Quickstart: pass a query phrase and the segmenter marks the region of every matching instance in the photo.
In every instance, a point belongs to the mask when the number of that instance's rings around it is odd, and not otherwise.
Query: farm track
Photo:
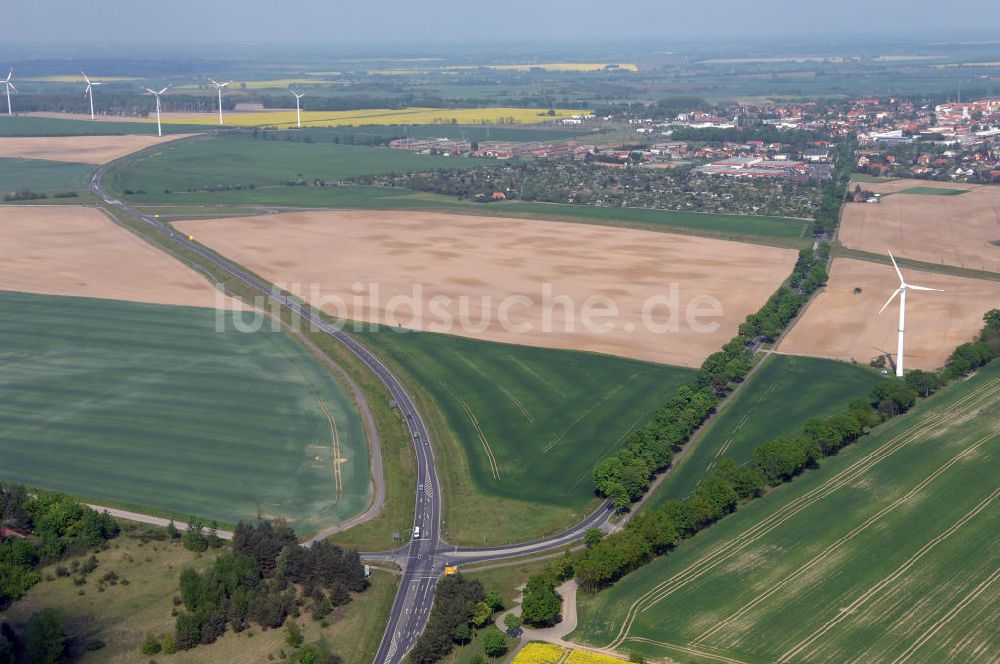
[[[704,641],[745,615],[781,590],[788,584],[792,583],[826,560],[838,549],[900,506],[906,505],[910,500],[953,466],[973,453],[985,444],[998,436],[1000,432],[994,432],[984,437],[952,458],[907,492],[857,526],[845,535],[834,542],[802,566],[729,616],[696,637],[691,644],[697,644]]]
[[[608,647],[617,648],[622,644],[640,612],[645,612],[676,591],[701,577],[760,539],[808,507],[857,479],[875,465],[917,440],[921,435],[950,420],[975,411],[980,404],[995,397],[1000,391],[1000,379],[993,379],[937,413],[901,432],[872,452],[855,461],[819,486],[784,505],[755,525],[710,551],[679,573],[656,585],[631,604],[621,628]]]
[[[687,654],[705,658],[720,662],[724,664],[746,664],[745,662],[730,657],[712,653],[686,646],[659,641],[642,637],[631,636],[626,640],[649,644],[681,652]]]

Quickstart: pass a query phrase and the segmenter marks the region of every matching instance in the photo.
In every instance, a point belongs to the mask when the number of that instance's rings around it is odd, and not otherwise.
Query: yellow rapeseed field
[[[625,661],[617,658],[602,654],[588,652],[580,650],[574,650],[567,660],[566,664],[620,664]]]
[[[509,107],[491,107],[487,108],[441,109],[428,108],[384,109],[369,109],[346,111],[302,111],[302,126],[321,127],[354,126],[368,125],[475,124],[530,124],[546,122],[586,113],[586,111],[566,109],[556,109],[554,115],[548,115],[547,110]],[[296,126],[296,113],[294,109],[262,112],[228,113],[225,117],[225,124],[229,126],[252,127],[272,127],[287,128]],[[162,121],[167,124],[214,124],[215,115],[211,113],[172,116]],[[155,116],[142,121],[155,123]]]
[[[512,664],[557,664],[562,658],[565,653],[565,649],[559,646],[546,643],[534,642],[530,642],[521,650],[513,660]]]

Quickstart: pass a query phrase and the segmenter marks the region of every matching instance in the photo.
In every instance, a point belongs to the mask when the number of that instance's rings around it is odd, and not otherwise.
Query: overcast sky
[[[155,42],[207,43],[213,40],[233,42],[441,43],[488,41],[573,41],[598,38],[688,41],[704,37],[734,39],[784,35],[795,38],[809,35],[895,37],[916,32],[956,39],[966,30],[971,38],[1000,38],[1000,0],[966,0],[961,3],[921,0],[683,0],[342,0],[8,0],[0,13],[5,39],[22,43],[99,41],[108,45],[134,43],[142,35]]]

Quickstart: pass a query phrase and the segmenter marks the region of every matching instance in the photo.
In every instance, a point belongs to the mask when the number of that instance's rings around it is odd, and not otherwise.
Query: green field
[[[446,196],[397,188],[358,186],[323,188],[295,186],[268,186],[246,191],[200,192],[156,196],[149,193],[127,197],[145,209],[172,216],[175,208],[184,211],[177,214],[176,218],[196,218],[205,216],[205,211],[191,207],[200,205],[218,209],[221,217],[225,211],[220,206],[320,207],[350,209],[433,210],[480,215],[540,219],[630,227],[648,230],[692,234],[788,246],[809,246],[811,223],[801,220],[774,217],[733,215],[630,208],[612,208],[581,205],[512,201],[484,204]]]
[[[490,343],[446,335],[410,332],[402,334],[384,328],[363,333],[361,340],[399,367],[422,398],[422,405],[430,417],[439,459],[448,460],[439,467],[445,487],[445,533],[449,542],[457,543],[527,539],[563,529],[595,503],[590,472],[598,461],[621,445],[626,435],[650,416],[651,412],[692,375],[689,370],[588,353]]]
[[[942,188],[923,186],[916,186],[901,190],[897,193],[902,194],[921,195],[944,196],[953,196],[966,193],[968,189],[962,189]]]
[[[731,458],[741,463],[749,460],[753,448],[775,437],[799,434],[807,419],[832,415],[846,408],[851,399],[867,396],[871,389],[880,379],[880,375],[869,367],[815,358],[771,354],[699,435],[694,447],[670,473],[649,502],[652,507],[669,499],[687,497],[711,468],[723,458]]]
[[[66,492],[114,506],[135,507],[176,516],[195,515],[229,524],[261,514],[286,517],[300,533],[311,531],[357,514],[370,503],[370,471],[363,428],[353,402],[334,378],[294,341],[282,333],[244,334],[233,329],[232,314],[225,314],[226,332],[217,332],[215,310],[0,292],[4,314],[0,329],[0,479]],[[334,436],[340,442],[340,489],[335,477]]]
[[[110,189],[124,196],[137,205],[156,208],[167,214],[171,206],[256,206],[443,210],[478,214],[544,218],[692,233],[798,246],[808,244],[810,221],[777,217],[710,214],[634,208],[619,208],[512,201],[489,205],[403,189],[364,186],[312,187],[314,179],[332,181],[371,173],[425,171],[440,168],[470,168],[483,162],[467,158],[424,155],[385,148],[347,145],[324,142],[308,143],[253,139],[245,134],[229,134],[178,143],[159,150],[146,152],[109,172]],[[304,180],[307,186],[284,184]],[[203,191],[212,188],[229,187],[218,191]]]
[[[92,121],[80,119],[70,119],[24,116],[9,117],[4,115],[0,117],[0,136],[52,136],[99,135],[155,134],[155,126],[147,123],[126,121]],[[190,125],[172,125],[164,124],[163,129],[164,134],[180,134],[206,130],[204,126]]]
[[[95,167],[88,164],[67,163],[42,160],[0,158],[0,193],[4,193],[27,189],[37,192],[72,191],[87,190],[90,177]]]
[[[298,186],[284,187],[282,182],[304,180],[311,185],[315,179],[336,180],[374,173],[427,170],[477,165],[474,160],[417,154],[409,151],[328,143],[308,143],[255,139],[246,133],[221,135],[183,142],[145,153],[110,173],[109,184],[120,193],[126,190],[147,192],[129,196],[136,203],[176,203],[210,198],[210,193],[188,193],[187,189],[237,185],[254,186],[255,190],[222,193],[242,193],[241,202],[271,204],[269,186],[289,190],[292,196],[300,196],[313,187]]]
[[[972,379],[958,383],[890,422],[792,482],[779,487],[606,590],[583,599],[575,639],[694,662],[832,662],[853,661],[972,662],[1000,649],[1000,633],[994,628],[1000,618],[1000,492],[996,480],[1000,471],[1000,363],[994,363]]]

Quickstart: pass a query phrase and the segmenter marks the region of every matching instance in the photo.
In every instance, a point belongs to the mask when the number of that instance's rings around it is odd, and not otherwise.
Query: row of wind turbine
[[[86,86],[84,93],[89,99],[89,107],[91,119],[95,119],[93,92],[93,87],[103,84],[99,81],[93,81],[81,70]],[[156,107],[158,136],[162,136],[160,96],[168,90],[169,85],[156,92],[148,87],[143,88],[156,99]],[[12,108],[10,96],[11,91],[19,92],[12,81],[13,68],[10,68],[6,79],[0,79],[5,88],[8,110],[8,115],[12,115]],[[220,83],[209,77],[209,81],[216,87],[218,96],[219,126],[224,125],[222,98],[222,90],[234,81]],[[301,129],[301,113],[300,100],[305,94],[291,91],[296,100],[297,126]]]

